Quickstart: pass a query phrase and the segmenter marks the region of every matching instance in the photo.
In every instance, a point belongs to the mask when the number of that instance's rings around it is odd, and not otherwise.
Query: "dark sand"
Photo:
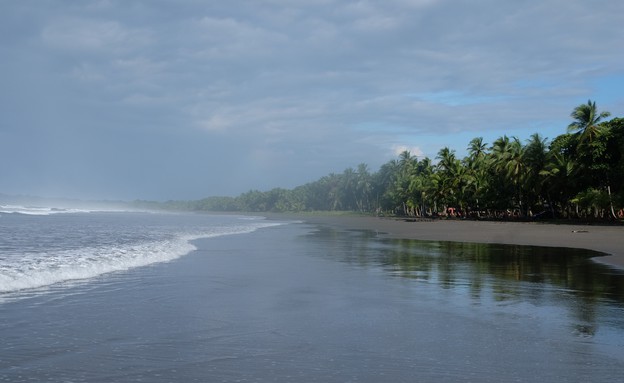
[[[624,270],[624,226],[601,226],[577,224],[561,224],[479,221],[444,220],[408,221],[400,219],[352,215],[339,215],[293,214],[274,216],[275,217],[297,219],[313,224],[321,224],[343,229],[369,230],[378,232],[382,237],[425,240],[526,245],[586,249],[605,253],[605,256],[595,257],[594,261]]]

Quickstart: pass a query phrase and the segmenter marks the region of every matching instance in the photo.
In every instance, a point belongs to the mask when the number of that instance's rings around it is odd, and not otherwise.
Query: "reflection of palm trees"
[[[480,281],[477,285],[481,285],[483,276],[487,275],[495,277],[489,281],[498,285],[512,285],[527,282],[536,282],[558,286],[568,291],[573,291],[588,305],[594,304],[598,298],[604,296],[624,302],[624,276],[603,273],[603,266],[587,263],[588,252],[584,250],[549,248],[522,246],[451,242],[441,242],[410,240],[396,240],[397,246],[386,250],[393,255],[383,257],[386,261],[407,272],[414,271],[414,266],[418,264],[418,270],[428,270],[439,273],[434,276],[447,285],[461,285],[458,280],[468,277]],[[532,298],[532,289],[507,287],[500,287],[508,293],[514,291],[514,299],[518,299],[518,294],[526,294],[525,298]],[[592,315],[590,308],[578,307],[586,313],[578,318],[587,318]],[[494,286],[482,286],[487,289]],[[469,270],[469,275],[463,274]]]
[[[581,308],[575,311],[576,316],[579,321],[574,327],[574,331],[577,336],[586,338],[587,337],[593,337],[597,329],[596,323],[598,315],[596,311],[598,302],[598,297],[591,295],[583,296],[583,304]]]
[[[369,268],[380,268],[391,275],[409,280],[427,281],[427,286],[435,285],[445,290],[456,290],[460,294],[466,293],[475,302],[529,302],[539,306],[554,305],[569,311],[571,331],[580,336],[592,336],[595,332],[601,315],[600,311],[604,304],[621,306],[624,301],[624,275],[607,272],[607,268],[587,261],[588,252],[583,250],[451,242],[408,240],[379,240],[374,232],[347,232],[326,227],[308,234],[315,244],[324,243],[328,245],[327,251],[321,253],[338,261]]]

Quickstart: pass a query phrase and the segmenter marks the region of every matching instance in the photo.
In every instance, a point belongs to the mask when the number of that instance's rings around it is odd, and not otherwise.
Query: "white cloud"
[[[59,18],[45,27],[42,32],[42,39],[49,47],[70,51],[83,51],[91,53],[115,53],[128,52],[147,45],[153,41],[151,33],[147,30],[139,28],[128,28],[116,21],[104,20],[96,20],[84,18]]]
[[[134,93],[127,96],[122,99],[122,103],[129,105],[146,107],[157,107],[166,105],[172,101],[165,96],[159,95],[152,95],[141,93]]]
[[[402,153],[406,151],[408,151],[412,156],[416,156],[419,158],[421,158],[425,156],[424,152],[417,146],[397,145],[393,145],[392,148],[392,152],[394,156],[398,156]]]
[[[241,59],[253,55],[264,55],[275,53],[278,44],[282,44],[288,41],[288,37],[265,28],[261,26],[251,24],[231,18],[216,18],[207,16],[201,19],[197,24],[197,31],[200,45],[198,47],[206,58],[218,59],[221,58],[236,58]]]
[[[95,83],[105,81],[106,77],[98,69],[89,63],[82,62],[77,65],[70,70],[71,76],[81,82]]]
[[[231,118],[222,114],[215,114],[205,119],[196,121],[196,125],[201,129],[212,132],[225,132],[229,128],[233,126]]]

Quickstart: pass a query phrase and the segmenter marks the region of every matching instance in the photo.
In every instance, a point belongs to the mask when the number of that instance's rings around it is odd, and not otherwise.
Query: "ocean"
[[[618,381],[624,374],[624,274],[592,262],[585,251],[531,247],[392,240],[371,232],[342,230],[290,220],[270,220],[257,216],[79,210],[2,206],[0,210],[0,381],[15,382],[502,382],[589,382]]]

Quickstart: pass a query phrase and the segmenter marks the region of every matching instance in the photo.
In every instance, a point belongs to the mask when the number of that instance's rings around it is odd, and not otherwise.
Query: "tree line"
[[[317,180],[292,189],[275,188],[269,191],[252,190],[235,197],[212,197],[195,201],[171,201],[158,205],[162,207],[201,211],[293,212],[304,211],[350,211],[411,217],[425,217],[446,216],[482,218],[538,218],[542,217],[624,219],[624,118],[615,118],[608,120],[609,112],[599,112],[595,103],[590,100],[585,104],[578,105],[571,113],[572,122],[566,132],[549,141],[536,132],[525,143],[516,137],[501,136],[490,144],[479,137],[470,140],[465,158],[458,158],[455,151],[447,147],[440,149],[434,161],[427,157],[419,159],[406,150],[396,158],[382,165],[377,172],[371,172],[365,163],[336,174],[332,173]]]

